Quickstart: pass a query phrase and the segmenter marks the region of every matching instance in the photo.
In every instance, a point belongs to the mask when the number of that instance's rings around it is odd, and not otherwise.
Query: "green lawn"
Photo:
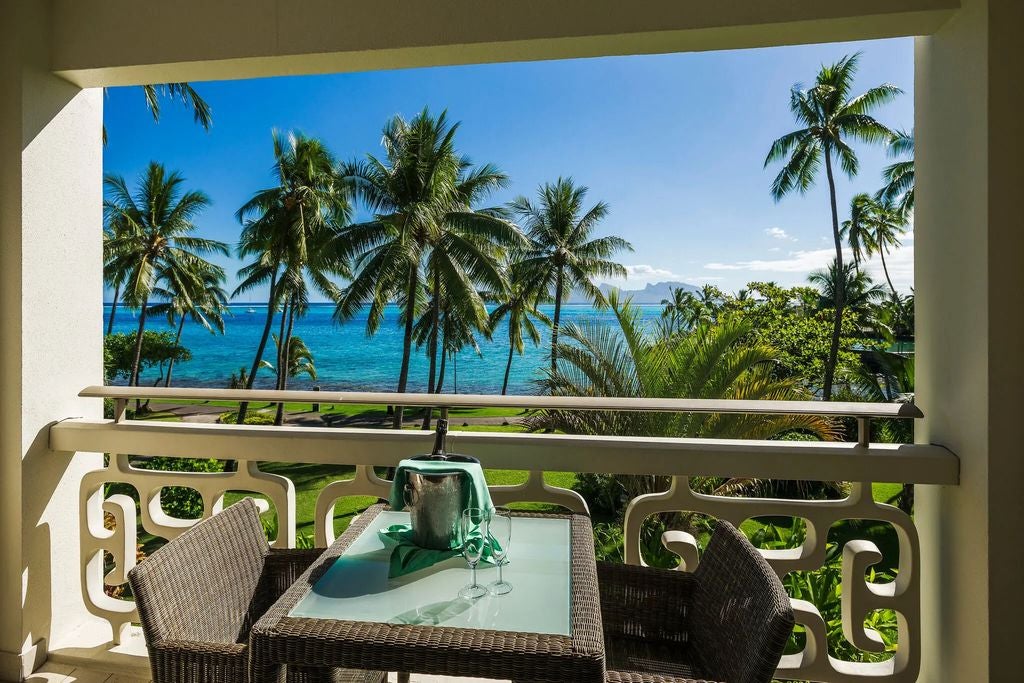
[[[363,404],[320,404],[320,414],[349,417],[376,418],[386,418],[386,406]],[[516,408],[487,407],[489,408],[454,408],[449,411],[449,418],[454,419],[464,417],[510,417],[522,415],[526,411]],[[162,404],[169,403],[181,405],[199,405],[237,409],[238,401],[208,401],[176,399],[172,401],[157,401]],[[285,409],[290,412],[309,412],[312,407],[310,403],[298,403],[290,402],[285,404]],[[406,412],[407,419],[420,419],[423,409],[408,408]],[[250,410],[258,410],[276,407],[275,403],[250,403]],[[438,415],[440,411],[434,410],[434,416]]]
[[[354,467],[316,464],[278,463],[261,463],[262,471],[288,477],[294,482],[296,493],[296,525],[297,535],[312,539],[314,534],[314,518],[316,501],[321,490],[333,481],[350,480],[354,475]],[[334,526],[336,534],[340,534],[357,514],[378,501],[373,498],[361,496],[340,499],[335,506]],[[485,477],[490,485],[514,485],[524,482],[527,476],[526,472],[510,470],[485,470]],[[571,488],[576,478],[575,474],[569,473],[547,472],[544,479],[549,485]],[[560,509],[555,506],[541,504],[526,503],[513,505],[515,509],[546,511]],[[252,493],[246,492],[230,492],[225,499],[225,503],[230,504]]]

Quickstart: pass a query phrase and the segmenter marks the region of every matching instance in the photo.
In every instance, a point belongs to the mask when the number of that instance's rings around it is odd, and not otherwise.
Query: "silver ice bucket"
[[[420,547],[441,550],[450,549],[457,537],[462,509],[462,473],[430,474],[408,471],[406,475],[405,502],[410,513],[413,543]]]
[[[462,478],[467,475],[460,471],[449,473],[424,473],[407,470],[406,483],[403,493],[405,505],[410,514],[413,543],[420,547],[441,550],[452,548],[458,536],[461,516],[463,509],[463,493]],[[444,453],[444,441],[447,430],[447,420],[441,418],[438,422],[434,454],[410,458],[415,461],[479,462],[475,457]]]

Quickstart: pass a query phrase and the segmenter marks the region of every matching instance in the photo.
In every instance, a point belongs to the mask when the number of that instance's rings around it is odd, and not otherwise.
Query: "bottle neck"
[[[445,450],[446,438],[448,430],[448,420],[445,418],[439,418],[436,425],[435,440],[432,455],[445,455]]]

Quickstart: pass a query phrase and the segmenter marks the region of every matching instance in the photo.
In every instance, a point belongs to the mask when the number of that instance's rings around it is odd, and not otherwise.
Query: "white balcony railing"
[[[847,403],[618,399],[404,394],[402,406],[493,407],[828,415],[856,418],[860,431],[860,442],[808,442],[588,436],[450,431],[448,450],[476,455],[485,467],[527,471],[525,484],[491,488],[496,503],[544,502],[583,512],[587,504],[577,492],[545,484],[542,470],[670,476],[669,490],[640,496],[628,503],[623,524],[625,561],[642,564],[641,531],[645,519],[662,512],[698,512],[739,524],[754,517],[802,518],[807,533],[799,548],[761,551],[781,577],[790,572],[819,569],[825,563],[828,529],[841,520],[873,520],[892,525],[899,543],[896,579],[887,583],[868,582],[865,572],[883,556],[870,539],[851,540],[842,548],[841,633],[851,646],[870,653],[885,650],[879,634],[863,624],[874,610],[891,609],[897,613],[898,643],[894,656],[880,662],[858,663],[835,658],[827,651],[827,624],[815,604],[794,599],[798,622],[805,627],[806,644],[801,653],[785,656],[779,671],[780,677],[830,682],[881,680],[891,683],[916,680],[920,663],[920,547],[913,519],[898,508],[872,500],[872,481],[943,485],[958,484],[959,461],[943,446],[868,443],[869,421],[876,418],[920,418],[922,413],[912,405]],[[104,496],[105,483],[128,483],[139,493],[141,526],[148,533],[171,540],[196,521],[171,518],[162,509],[161,492],[166,486],[190,486],[202,496],[205,517],[221,509],[227,491],[249,491],[264,497],[278,514],[277,547],[296,543],[295,486],[287,477],[261,471],[260,462],[320,463],[355,466],[355,478],[329,483],[319,494],[315,509],[315,543],[322,546],[333,541],[334,504],[342,497],[360,495],[387,497],[389,484],[375,475],[373,466],[393,466],[404,457],[430,449],[431,432],[153,422],[123,420],[125,402],[139,397],[163,400],[279,401],[317,403],[396,404],[397,394],[159,389],[89,387],[80,395],[116,399],[118,420],[67,419],[50,427],[50,445],[53,450],[110,453],[108,465],[85,476],[81,486],[82,587],[91,612],[109,621],[116,641],[125,627],[137,619],[133,602],[108,597],[103,586],[119,586],[137,559],[136,501],[125,495]],[[851,482],[849,495],[841,500],[766,499],[704,495],[691,489],[690,478],[704,476]],[[237,460],[237,471],[213,473],[164,472],[133,467],[129,455]],[[697,541],[689,534],[672,530],[663,535],[662,545],[681,558],[681,568],[692,569],[698,560]],[[113,516],[114,529],[104,527],[104,512]],[[105,553],[113,560],[113,570],[104,571]]]

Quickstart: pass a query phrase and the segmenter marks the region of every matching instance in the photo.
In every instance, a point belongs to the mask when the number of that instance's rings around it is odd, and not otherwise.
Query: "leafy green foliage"
[[[253,413],[247,413],[244,419],[244,424],[249,425],[273,425],[275,420],[273,416],[266,413],[255,412]],[[237,411],[228,411],[220,415],[219,421],[224,424],[236,424],[238,420],[238,415]]]
[[[191,360],[192,354],[188,348],[175,341],[175,335],[169,331],[155,331],[147,330],[143,332],[140,365],[142,370],[162,366],[172,360],[178,362]],[[136,343],[136,332],[129,333],[117,333],[106,335],[104,339],[104,372],[108,380],[117,379],[129,379],[132,369],[134,348]]]
[[[664,569],[673,569],[679,565],[679,558],[664,547],[661,542],[662,535],[667,529],[666,523],[652,517],[641,527],[641,552],[648,565]],[[624,563],[623,529],[621,524],[599,522],[594,524],[595,556],[600,561]]]
[[[165,513],[180,519],[198,519],[202,517],[204,510],[202,498],[195,489],[179,486],[170,486],[163,489],[161,495],[161,507]],[[211,473],[224,471],[224,462],[213,459],[190,459],[163,457],[137,458],[132,464],[142,469],[176,472],[192,472]]]
[[[832,332],[832,309],[820,307],[821,293],[816,289],[805,287],[783,288],[774,283],[752,282],[747,286],[755,296],[742,303],[729,298],[724,305],[727,310],[733,310],[752,325],[751,338],[774,349],[777,363],[775,374],[780,377],[789,377],[815,388],[822,385]],[[844,310],[837,368],[847,369],[859,366],[859,357],[854,348],[878,348],[882,344],[863,335],[860,330],[860,319],[855,309]]]

